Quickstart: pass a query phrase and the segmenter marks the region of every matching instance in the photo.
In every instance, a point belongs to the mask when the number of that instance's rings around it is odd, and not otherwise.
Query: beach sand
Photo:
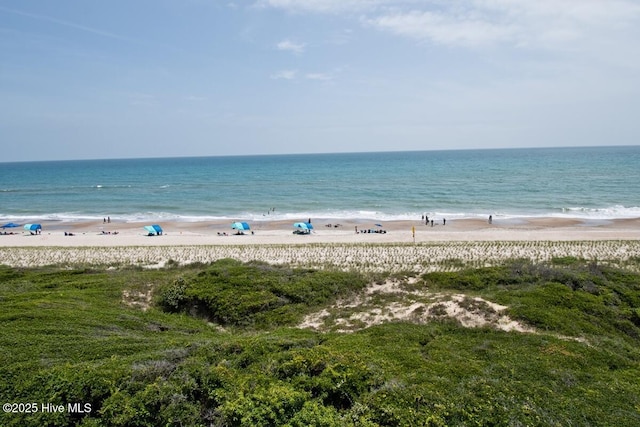
[[[476,241],[574,241],[597,240],[640,240],[640,219],[585,220],[556,218],[522,218],[516,219],[494,220],[492,224],[480,219],[448,220],[444,226],[441,220],[436,221],[433,227],[425,225],[420,221],[398,221],[378,222],[363,220],[326,219],[313,221],[314,229],[310,235],[293,235],[292,221],[255,221],[250,224],[254,234],[236,235],[236,231],[231,229],[229,221],[175,222],[162,222],[163,235],[150,237],[142,227],[149,223],[122,222],[114,219],[111,223],[80,221],[71,222],[57,221],[41,221],[43,228],[41,235],[32,235],[20,228],[4,230],[15,234],[0,236],[0,247],[21,246],[111,246],[232,245],[294,244],[307,243],[414,243],[412,228],[415,228],[415,242]],[[359,231],[385,229],[386,233],[355,233],[356,227]],[[65,232],[75,234],[67,237]]]
[[[42,233],[35,236],[21,229],[10,229],[16,234],[0,236],[0,264],[19,266],[59,264],[75,265],[82,264],[162,266],[171,260],[179,263],[208,262],[228,257],[246,261],[254,260],[311,267],[333,266],[372,271],[408,271],[445,270],[457,265],[481,266],[512,258],[525,258],[533,260],[547,260],[553,257],[570,256],[621,263],[640,256],[640,219],[588,220],[549,218],[494,219],[491,225],[486,220],[474,219],[449,220],[444,226],[441,219],[432,226],[417,221],[392,221],[380,223],[368,220],[324,219],[313,220],[314,230],[310,235],[297,235],[293,233],[292,221],[257,221],[250,223],[254,234],[236,235],[229,221],[177,222],[160,222],[164,232],[162,236],[147,236],[142,223],[122,222],[116,219],[109,223],[44,221]],[[359,230],[385,230],[387,233],[355,233]]]

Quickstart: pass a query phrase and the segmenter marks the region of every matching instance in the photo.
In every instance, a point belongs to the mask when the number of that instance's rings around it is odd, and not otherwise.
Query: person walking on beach
[[[446,218],[443,218],[443,226],[446,225]]]
[[[491,224],[492,224],[492,215],[489,215],[488,223]]]
[[[429,224],[429,220],[428,215],[425,215],[425,225],[428,225]]]

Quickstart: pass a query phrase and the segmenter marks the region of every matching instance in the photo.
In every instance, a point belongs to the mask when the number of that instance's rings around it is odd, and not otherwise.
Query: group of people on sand
[[[368,229],[358,230],[356,226],[356,234],[386,234],[387,232],[386,230],[382,229]]]
[[[432,218],[430,221],[428,215],[424,214],[426,215],[422,215],[421,221],[424,221],[425,225],[430,225],[432,228],[434,225],[434,221]],[[493,219],[491,214],[490,216],[489,214],[488,220],[488,224],[492,224]],[[443,226],[446,225],[446,218],[443,218],[442,220],[442,224]]]
[[[363,229],[359,230],[357,226],[355,226],[355,233],[358,234],[385,234],[388,232],[387,231],[381,228],[375,229]],[[382,225],[379,224],[375,224],[381,227]]]
[[[424,221],[425,225],[433,227],[435,224],[434,220],[432,219],[430,220],[427,214],[424,215],[423,214],[421,220]],[[442,220],[442,224],[443,226],[446,225],[446,218],[443,218]]]

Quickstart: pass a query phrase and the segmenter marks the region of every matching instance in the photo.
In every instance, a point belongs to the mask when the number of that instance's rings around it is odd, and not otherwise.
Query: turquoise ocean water
[[[328,218],[358,218],[384,220],[420,218],[422,214],[450,219],[494,216],[508,218],[543,216],[601,219],[640,217],[640,146],[625,147],[555,148],[296,155],[106,160],[0,163],[0,221],[28,222],[42,220],[100,220],[106,216],[122,221],[167,220],[194,221],[220,219],[241,220]]]

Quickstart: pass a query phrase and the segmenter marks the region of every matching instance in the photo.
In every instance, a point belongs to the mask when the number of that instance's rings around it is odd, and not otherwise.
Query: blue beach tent
[[[14,222],[10,222],[5,224],[1,227],[2,229],[9,228],[15,228],[20,226],[20,224],[12,223]]]
[[[32,234],[38,234],[39,232],[42,233],[42,226],[39,224],[25,224],[24,227],[24,229],[29,231]]]
[[[161,227],[158,225],[147,225],[149,226],[144,226],[144,228],[148,233],[148,235],[161,235],[163,231]]]
[[[295,232],[293,233],[300,234],[310,234],[313,227],[311,223],[302,222],[298,222],[293,224],[294,228],[296,228]]]
[[[232,222],[231,228],[240,231],[238,232],[245,231],[249,231],[250,229],[250,227],[248,223],[246,222],[234,222],[233,224]]]

